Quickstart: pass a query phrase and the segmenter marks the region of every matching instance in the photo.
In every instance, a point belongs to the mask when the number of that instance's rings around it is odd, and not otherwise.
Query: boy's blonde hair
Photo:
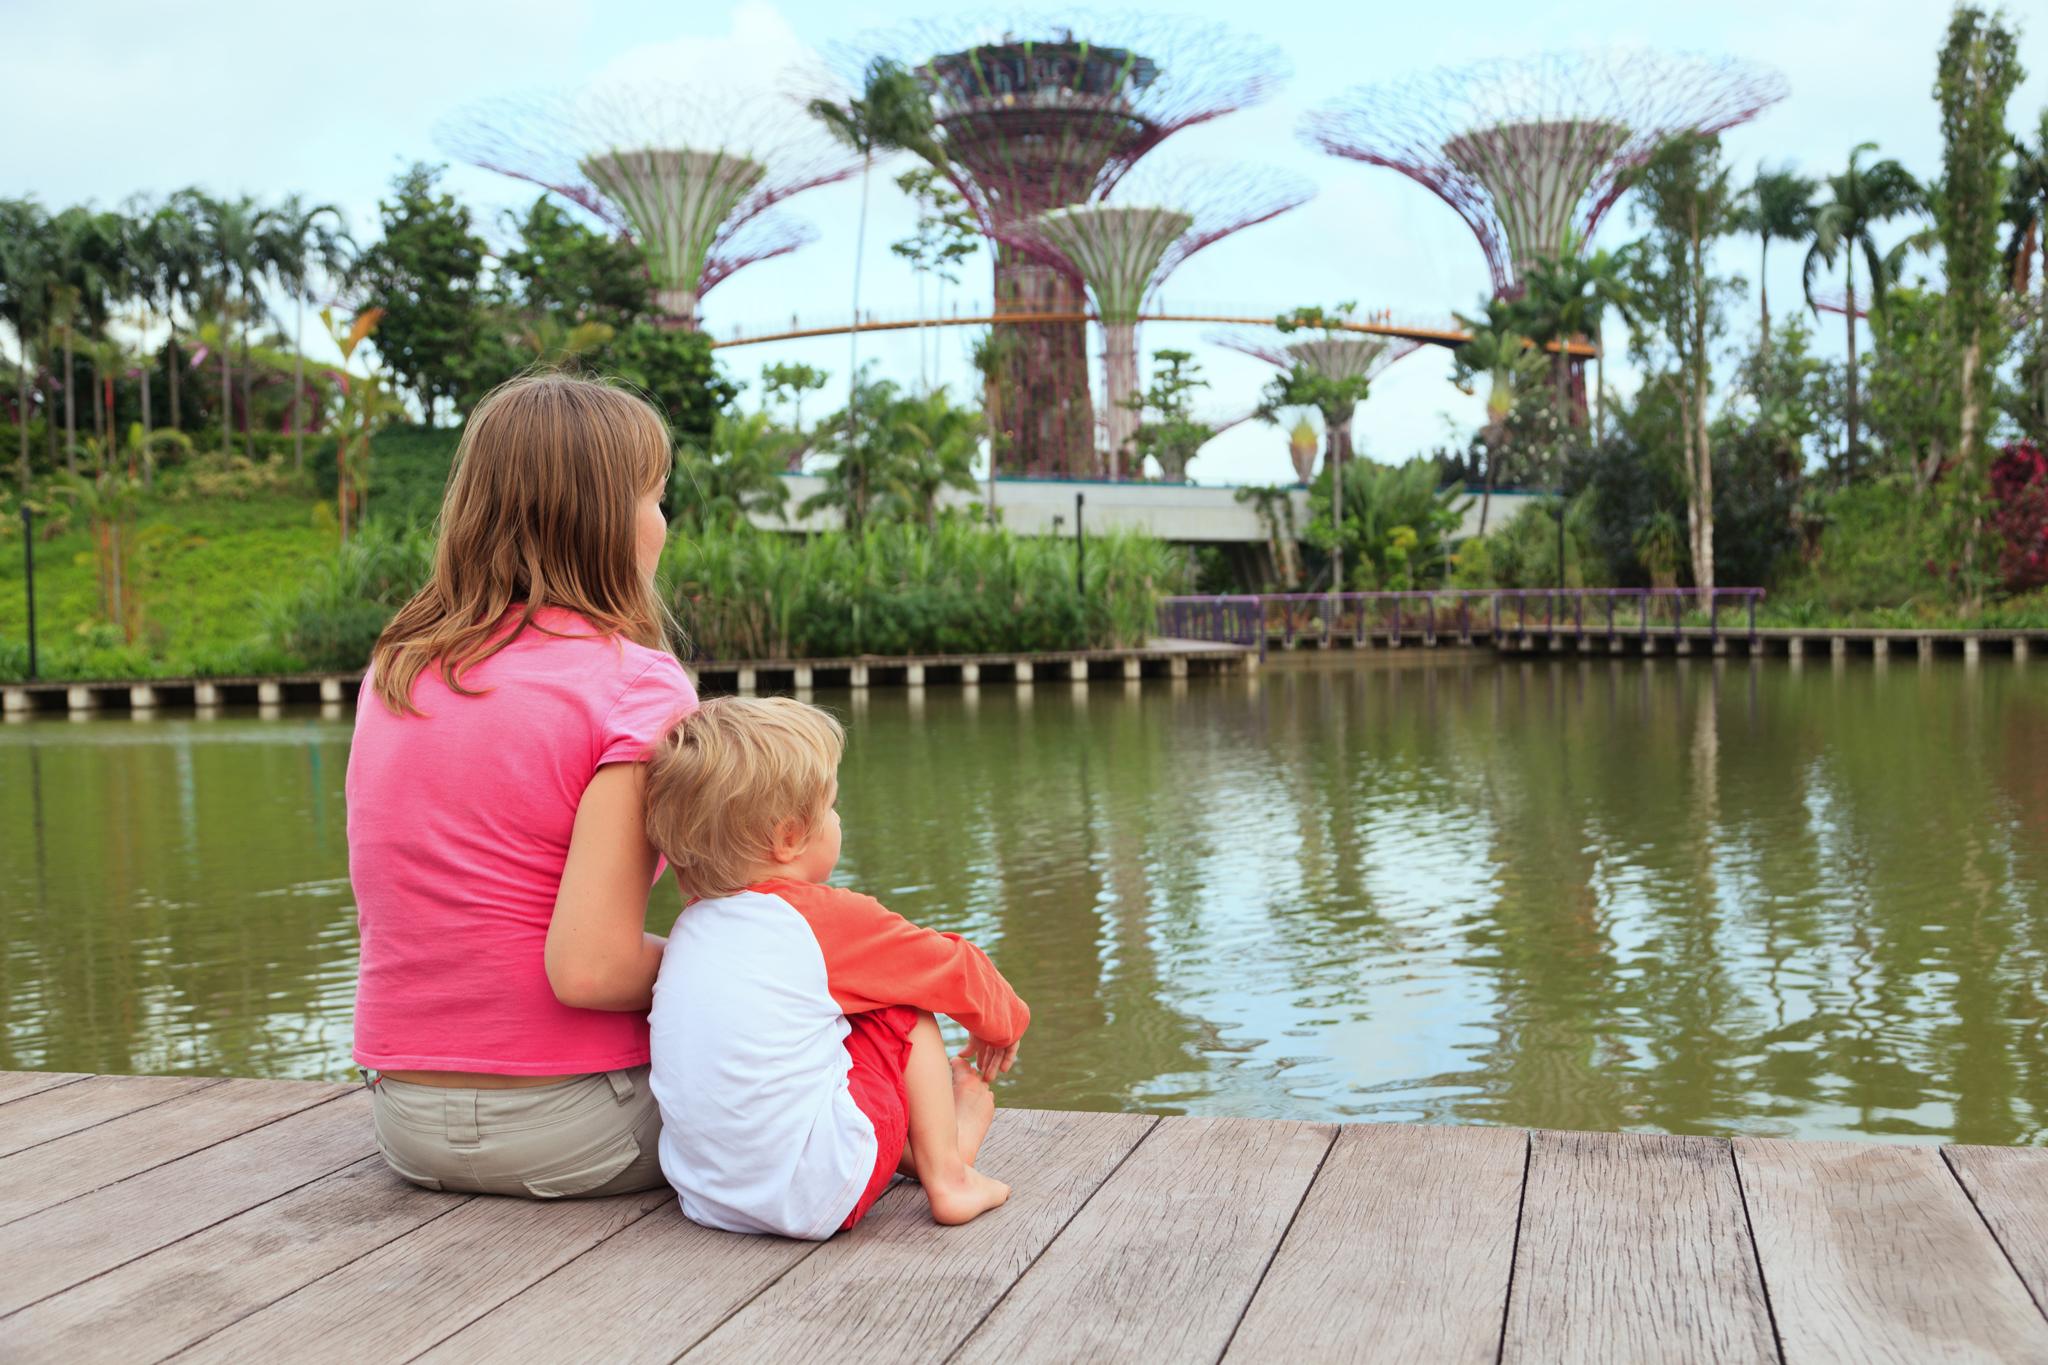
[[[843,728],[827,711],[792,699],[723,697],[705,701],[700,709],[673,727],[656,746],[648,766],[645,825],[649,842],[668,859],[686,893],[697,900],[732,894],[745,887],[750,870],[772,860],[777,832],[790,823],[805,829],[824,813],[829,803],[844,742]]]

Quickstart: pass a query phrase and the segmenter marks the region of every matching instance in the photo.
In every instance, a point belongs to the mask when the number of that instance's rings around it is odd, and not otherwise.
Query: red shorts
[[[861,1220],[895,1175],[907,1141],[907,1092],[904,1078],[911,1047],[910,1036],[922,1013],[913,1007],[899,1005],[848,1016],[851,1030],[843,1042],[849,1059],[848,1083],[852,1098],[874,1127],[877,1144],[876,1163],[869,1182],[840,1229],[850,1229]]]

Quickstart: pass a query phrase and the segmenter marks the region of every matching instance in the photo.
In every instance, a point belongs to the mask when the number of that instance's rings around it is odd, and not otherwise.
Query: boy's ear
[[[801,853],[808,840],[809,826],[803,821],[792,819],[783,822],[776,827],[771,845],[774,860],[780,863],[793,862]]]

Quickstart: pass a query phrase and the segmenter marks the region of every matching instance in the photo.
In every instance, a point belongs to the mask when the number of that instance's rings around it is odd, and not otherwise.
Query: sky
[[[226,0],[205,7],[208,23],[160,3],[10,0],[0,70],[10,134],[0,145],[0,195],[108,205],[189,185],[271,199],[293,191],[342,208],[360,241],[375,238],[377,198],[411,161],[453,161],[435,126],[481,98],[657,77],[717,92],[795,63],[829,61],[872,30],[897,28],[946,12],[929,3],[774,0],[597,3],[593,0],[360,0],[343,10]],[[1422,322],[1476,309],[1489,287],[1483,259],[1469,229],[1431,193],[1394,172],[1327,157],[1295,136],[1303,114],[1354,87],[1491,58],[1610,46],[1734,56],[1775,66],[1789,81],[1789,98],[1723,138],[1729,158],[1744,177],[1762,161],[1817,176],[1841,168],[1856,143],[1872,142],[1922,178],[1939,174],[1940,142],[1932,79],[1950,6],[1942,0],[1870,0],[1852,8],[1806,0],[1735,0],[1682,7],[1607,0],[1390,6],[1300,1],[1255,9],[1216,0],[1185,0],[1157,12],[1222,24],[1280,47],[1293,75],[1266,103],[1181,133],[1152,155],[1164,165],[1258,162],[1305,176],[1319,191],[1311,203],[1196,254],[1163,287],[1166,310],[1265,316],[1306,303],[1346,302]],[[799,252],[744,269],[705,297],[705,327],[717,337],[849,318],[860,194],[857,180],[806,193],[789,206],[818,236]],[[1427,347],[1390,367],[1360,411],[1355,438],[1365,456],[1392,461],[1467,439],[1483,417],[1481,401],[1453,388],[1448,353]],[[909,163],[880,167],[871,190],[860,307],[883,318],[917,315],[918,278],[886,248],[913,228],[914,209],[889,181]],[[1215,420],[1244,414],[1271,373],[1263,364],[1208,343],[1202,325],[1150,324],[1139,346],[1193,349],[1212,384],[1197,409]],[[925,375],[960,392],[974,384],[967,329],[862,337],[859,358],[904,383]],[[1246,422],[1210,443],[1191,471],[1200,482],[1263,483],[1288,477],[1285,432]],[[757,381],[762,363],[802,360],[846,380],[849,341],[841,337],[721,350],[735,378]],[[496,238],[499,214],[532,202],[530,186],[456,163],[445,180]],[[2011,104],[2013,126],[2033,128],[2048,97],[2048,22],[2021,22],[2020,55],[2030,73]],[[1780,245],[1768,264],[1774,317],[1800,304],[1800,253]],[[1736,237],[1721,245],[1718,267],[1748,280],[1754,312],[1756,242]],[[989,301],[986,255],[972,259],[946,311]],[[1619,327],[1608,336],[1610,385],[1632,385]],[[1594,242],[1614,246],[1633,236],[1624,199]],[[1821,350],[1842,353],[1841,318],[1822,315]]]

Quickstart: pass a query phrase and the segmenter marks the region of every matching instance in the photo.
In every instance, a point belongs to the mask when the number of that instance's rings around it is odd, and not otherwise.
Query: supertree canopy
[[[802,114],[770,97],[710,99],[669,83],[592,87],[580,92],[494,100],[474,105],[437,129],[437,141],[467,162],[542,186],[588,211],[633,241],[645,259],[660,310],[673,324],[696,329],[703,294],[745,265],[789,252],[810,239],[810,230],[771,210],[796,193],[850,176],[859,164]]]
[[[1502,59],[1361,88],[1308,115],[1301,130],[1306,140],[1331,154],[1394,169],[1432,190],[1462,217],[1480,241],[1497,294],[1510,294],[1534,258],[1559,255],[1591,233],[1625,188],[1625,172],[1646,159],[1661,141],[1682,132],[1711,134],[1744,122],[1786,95],[1786,82],[1775,70],[1727,58],[1616,51]]]
[[[1418,349],[1423,343],[1417,339],[1352,333],[1332,328],[1283,331],[1277,328],[1217,334],[1210,340],[1263,361],[1285,373],[1300,372],[1327,383],[1319,385],[1325,401],[1318,406],[1325,425],[1326,463],[1341,463],[1351,458],[1351,432],[1357,400],[1358,382],[1370,382],[1392,364]],[[1296,454],[1296,472],[1300,482],[1307,484],[1313,471],[1313,449],[1309,449],[1306,463]]]
[[[1233,233],[1276,216],[1306,201],[1314,191],[1307,182],[1267,172],[1203,169],[1183,171],[1170,183],[1145,175],[1122,183],[1097,201],[1048,210],[1027,221],[1009,221],[997,228],[999,239],[1051,265],[1087,290],[1104,333],[1104,383],[1107,477],[1122,477],[1138,422],[1139,381],[1136,334],[1141,311],[1172,271],[1195,253]]]
[[[982,16],[920,26],[868,39],[847,55],[857,70],[882,57],[914,70],[930,99],[938,163],[964,196],[994,244],[994,305],[997,313],[1082,313],[1086,303],[1078,276],[1040,253],[1016,247],[1011,229],[1051,211],[1103,197],[1140,159],[1176,132],[1263,99],[1286,72],[1279,50],[1221,27],[1151,15],[1051,16]],[[1000,466],[1017,473],[1075,473],[1092,461],[1094,424],[1088,393],[1085,323],[1056,322],[999,326],[988,358],[994,410],[1001,414]]]

